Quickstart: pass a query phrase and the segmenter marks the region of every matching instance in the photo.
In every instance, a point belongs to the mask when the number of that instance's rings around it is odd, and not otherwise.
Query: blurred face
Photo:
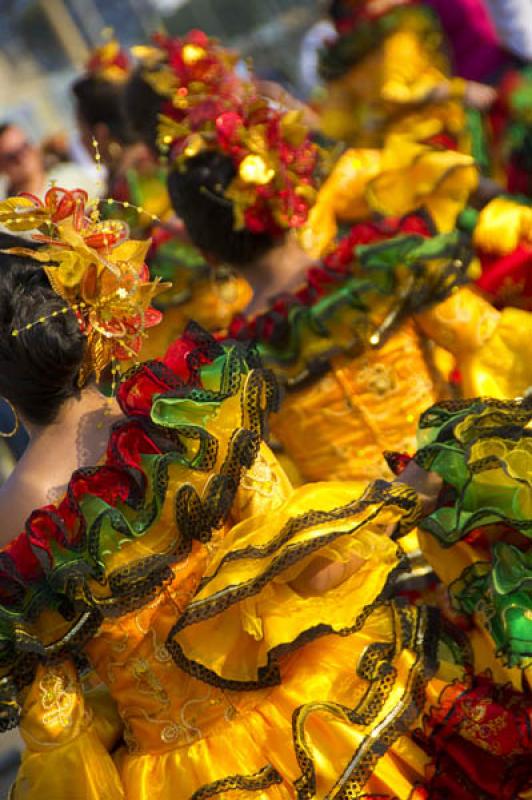
[[[94,126],[89,125],[78,106],[76,110],[76,120],[79,133],[79,138],[88,155],[94,159],[95,148],[94,150],[93,140],[96,139],[103,164],[108,167],[112,166],[113,160],[109,149],[112,141],[112,137],[107,125],[103,123],[98,123]]]
[[[23,131],[14,125],[8,128],[0,137],[0,173],[6,176],[10,185],[16,190],[18,186],[26,184],[43,171],[42,162],[39,150],[29,142]]]

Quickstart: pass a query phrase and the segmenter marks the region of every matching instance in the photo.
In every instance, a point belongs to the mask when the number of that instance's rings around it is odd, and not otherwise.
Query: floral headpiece
[[[201,30],[192,30],[186,36],[173,38],[160,34],[153,35],[153,46],[134,46],[131,53],[140,61],[142,78],[162,97],[169,101],[172,107],[187,109],[190,103],[198,102],[207,95],[211,95],[231,92],[234,84],[239,81],[234,70],[239,58],[235,52],[221,46],[217,40],[209,37]]]
[[[378,19],[399,7],[418,4],[419,0],[343,0],[337,7],[335,24],[340,35],[351,32],[355,27],[364,21],[369,21]]]
[[[5,252],[30,258],[46,264],[44,270],[54,291],[65,301],[65,306],[48,317],[40,317],[20,330],[15,329],[11,332],[14,337],[63,313],[75,313],[88,342],[80,377],[81,386],[92,373],[98,381],[103,370],[110,363],[135,357],[140,351],[144,331],[161,321],[162,315],[150,306],[153,297],[168,286],[157,281],[151,283],[145,257],[151,242],[130,240],[128,226],[120,220],[100,220],[96,206],[89,203],[87,193],[80,189],[71,191],[53,186],[45,195],[44,202],[29,193],[10,198],[0,203],[0,225],[12,232],[33,232],[31,239],[43,245],[38,249],[15,247]]]
[[[127,53],[121,49],[120,45],[117,40],[111,39],[95,49],[90,56],[86,69],[88,74],[107,81],[120,84],[125,82],[129,77],[131,70],[131,62]]]
[[[225,199],[233,204],[235,228],[277,236],[287,229],[303,226],[316,196],[316,172],[319,160],[319,149],[312,141],[299,111],[284,111],[273,108],[270,102],[259,95],[253,83],[240,79],[235,70],[237,57],[200,31],[193,31],[182,39],[159,40],[164,50],[164,66],[154,67],[156,52],[145,52],[145,58],[152,59],[152,67],[143,73],[144,78],[165,99],[162,105],[158,129],[158,146],[184,169],[187,161],[205,150],[215,150],[231,158],[237,174],[224,193]]]

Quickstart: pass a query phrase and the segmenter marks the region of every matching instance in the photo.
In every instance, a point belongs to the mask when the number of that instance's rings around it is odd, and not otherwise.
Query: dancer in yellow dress
[[[175,209],[182,218],[193,241],[211,259],[241,267],[256,291],[252,311],[267,311],[253,320],[237,320],[231,334],[254,339],[267,363],[289,390],[279,411],[272,419],[272,430],[295,467],[295,480],[345,479],[362,481],[389,474],[382,450],[413,450],[418,415],[435,401],[442,391],[441,380],[424,337],[443,346],[459,359],[466,393],[511,397],[524,391],[530,383],[529,361],[513,355],[529,340],[531,320],[526,313],[508,310],[501,313],[466,287],[456,291],[467,279],[470,256],[466,241],[452,228],[468,192],[457,200],[452,191],[477,177],[471,159],[458,154],[437,154],[440,177],[456,167],[451,188],[443,182],[432,209],[448,220],[447,234],[438,235],[430,220],[414,215],[403,223],[391,219],[355,228],[317,270],[294,235],[309,219],[320,182],[316,173],[320,155],[298,113],[279,109],[234,75],[233,63],[217,62],[218,84],[207,94],[181,85],[181,72],[171,65],[191,58],[195,69],[210,74],[216,46],[197,31],[195,40],[177,39],[168,45],[174,56],[153,54],[155,66],[144,78],[145,94],[153,108],[151,116],[142,103],[145,134],[153,137],[163,94],[164,115],[159,120],[159,141],[174,164],[169,176],[169,189]],[[360,258],[359,245],[376,245]],[[275,294],[283,295],[279,303],[268,301]]]
[[[4,730],[19,722],[27,748],[11,796],[15,800],[191,798],[437,797],[442,783],[469,769],[459,797],[525,798],[530,741],[527,698],[518,691],[494,685],[489,676],[475,676],[466,643],[428,608],[409,608],[388,599],[403,556],[391,537],[405,532],[433,508],[441,483],[433,475],[411,466],[396,483],[376,482],[355,502],[351,484],[324,484],[293,491],[262,441],[267,416],[278,400],[272,375],[260,367],[253,351],[230,342],[221,345],[194,327],[169,350],[165,360],[143,364],[123,378],[114,403],[99,395],[92,378],[137,347],[155,291],[142,266],[145,247],[125,238],[122,222],[97,222],[86,210],[84,195],[53,191],[43,204],[15,197],[0,205],[0,221],[11,230],[32,232],[40,247],[6,237],[2,240],[0,390],[32,428],[32,444],[0,498],[2,515],[1,590],[1,719]],[[112,710],[85,698],[79,681],[87,659],[109,691],[118,711],[114,728]],[[460,764],[441,774],[440,759],[462,743]],[[473,767],[488,751],[494,771],[476,776]]]
[[[441,146],[457,146],[467,152],[472,146],[463,102],[484,110],[495,100],[496,91],[488,86],[452,77],[444,49],[443,34],[438,20],[431,8],[416,0],[334,0],[331,11],[338,35],[324,49],[321,60],[321,75],[328,82],[321,106],[322,130],[331,137],[359,147],[382,147],[387,136],[394,132],[416,141],[430,141]]]
[[[151,237],[151,247],[147,259],[152,276],[172,284],[157,300],[157,307],[165,311],[163,323],[150,331],[144,346],[146,357],[162,355],[168,346],[183,330],[190,319],[195,319],[210,331],[226,327],[234,314],[244,309],[249,302],[251,291],[245,279],[226,269],[213,269],[184,235],[181,224],[175,218],[166,187],[167,169],[133,131],[125,111],[124,90],[133,65],[133,56],[121,49],[118,42],[114,38],[95,49],[88,63],[87,72],[74,83],[72,90],[75,100],[78,123],[84,144],[89,153],[97,153],[109,173],[102,213],[122,217],[136,236],[143,239]]]

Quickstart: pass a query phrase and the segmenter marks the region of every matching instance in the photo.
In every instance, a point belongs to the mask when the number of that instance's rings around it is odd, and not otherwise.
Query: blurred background
[[[245,55],[253,57],[258,72],[270,73],[275,63],[275,74],[291,82],[297,81],[298,48],[303,31],[312,25],[319,13],[320,4],[310,0],[166,0],[2,0],[0,23],[0,118],[19,123],[37,138],[73,130],[72,105],[69,95],[69,84],[86,63],[90,50],[101,42],[102,30],[112,28],[123,46],[127,46],[144,41],[155,31],[164,30],[171,34],[183,33],[194,27],[199,27],[233,45]]]

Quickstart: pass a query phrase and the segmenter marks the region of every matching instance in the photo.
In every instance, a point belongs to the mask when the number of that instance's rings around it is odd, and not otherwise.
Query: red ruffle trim
[[[229,336],[240,340],[272,342],[276,337],[279,330],[287,320],[290,310],[296,307],[311,307],[329,292],[331,288],[342,283],[353,271],[357,245],[368,245],[388,240],[397,236],[416,235],[428,238],[433,235],[426,218],[418,214],[411,214],[401,218],[387,218],[373,222],[360,223],[352,227],[348,234],[341,239],[334,251],[325,257],[319,266],[313,266],[307,271],[305,283],[301,289],[291,294],[286,293],[275,298],[268,311],[250,319],[238,314],[233,320],[229,329]]]
[[[127,419],[115,427],[110,436],[104,464],[93,469],[80,470],[72,475],[65,498],[57,505],[49,505],[33,512],[26,524],[26,530],[8,544],[2,551],[0,557],[0,602],[9,605],[10,600],[16,597],[21,579],[25,583],[39,582],[54,562],[54,553],[65,548],[72,550],[83,535],[85,522],[79,505],[85,496],[99,497],[112,508],[144,492],[147,478],[141,467],[142,456],[160,454],[161,450],[148,434],[142,424],[149,416],[155,395],[189,390],[199,384],[198,368],[210,360],[205,350],[200,349],[193,333],[186,333],[169,348],[164,359],[144,364],[120,385],[117,399]]]
[[[490,297],[495,305],[500,308],[510,305],[532,310],[532,249],[530,245],[522,244],[509,254],[505,256],[492,256],[485,254],[480,254],[482,274],[477,281],[479,288]]]

